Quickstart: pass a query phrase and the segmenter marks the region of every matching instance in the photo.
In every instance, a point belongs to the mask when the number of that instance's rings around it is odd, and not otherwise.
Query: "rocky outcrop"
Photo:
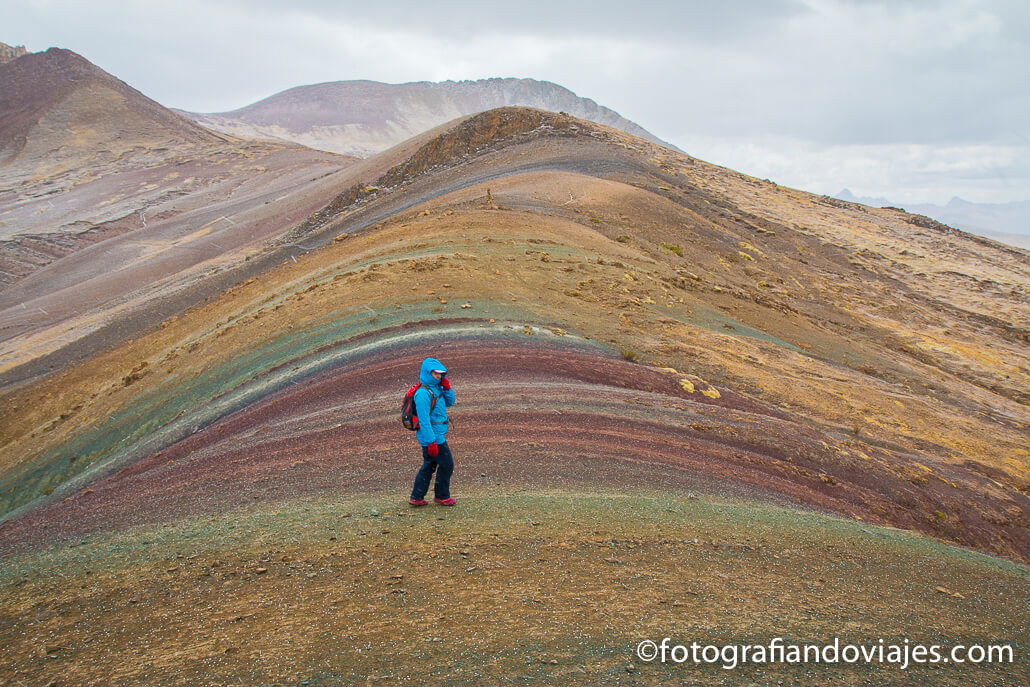
[[[4,43],[0,43],[0,65],[14,60],[24,55],[29,54],[25,46],[12,46]]]

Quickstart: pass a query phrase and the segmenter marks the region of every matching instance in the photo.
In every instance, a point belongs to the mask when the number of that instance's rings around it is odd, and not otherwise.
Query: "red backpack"
[[[415,409],[414,394],[419,387],[423,386],[421,382],[407,389],[403,399],[401,418],[402,423],[406,429],[415,430],[419,429],[419,420]],[[437,396],[427,388],[431,396],[430,411],[432,411],[437,400]]]

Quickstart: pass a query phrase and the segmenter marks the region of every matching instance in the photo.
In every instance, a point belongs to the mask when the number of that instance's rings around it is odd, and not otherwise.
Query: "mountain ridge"
[[[951,226],[1025,249],[1030,249],[1030,201],[1015,201],[1004,203],[978,203],[965,200],[954,195],[945,205],[925,203],[917,204],[902,204],[912,213],[926,216]],[[842,200],[877,207],[897,207],[901,204],[882,197],[858,197],[845,188],[833,196]]]
[[[437,82],[421,81],[392,84],[368,80],[335,81],[292,87],[240,108],[220,113],[197,113],[175,110],[207,127],[240,136],[281,138],[324,150],[363,157],[377,153],[410,137],[458,117],[505,106],[526,106],[558,112],[564,111],[574,116],[618,128],[669,148],[677,149],[614,111],[553,82],[524,78],[497,77],[487,79]]]
[[[83,314],[125,296],[109,284],[94,290],[105,271],[115,274],[135,264],[134,288],[148,290],[154,281],[188,271],[223,251],[265,238],[270,228],[290,217],[305,216],[324,203],[316,190],[322,176],[350,165],[355,159],[306,148],[291,142],[255,142],[212,132],[160,105],[73,51],[53,47],[44,52],[24,54],[0,66],[0,149],[6,151],[0,164],[0,313],[5,337],[27,336],[75,302]],[[251,207],[244,218],[235,212],[249,203],[260,206],[259,198],[280,201],[279,218],[271,218],[272,207]]]
[[[82,156],[90,155],[100,162],[112,163],[125,158],[155,156],[146,149],[177,147],[192,150],[218,147],[234,140],[219,132],[212,132],[169,110],[72,51],[54,47],[42,52],[28,53],[0,65],[0,181],[16,185],[35,179],[47,179],[76,174],[76,170],[86,165]]]

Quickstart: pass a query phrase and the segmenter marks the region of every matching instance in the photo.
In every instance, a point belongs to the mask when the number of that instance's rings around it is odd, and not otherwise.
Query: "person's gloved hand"
[[[434,457],[438,457],[438,445],[435,441],[427,445],[427,451],[429,456]]]
[[[440,381],[441,387],[445,390],[449,390],[451,386],[450,383],[449,379],[445,376],[441,378],[441,383]]]

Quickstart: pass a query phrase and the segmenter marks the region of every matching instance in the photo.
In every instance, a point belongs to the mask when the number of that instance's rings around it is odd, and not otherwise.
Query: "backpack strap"
[[[433,410],[437,401],[438,397],[429,387],[424,385],[420,381],[418,387],[425,388],[430,395],[431,399],[430,410]]]

